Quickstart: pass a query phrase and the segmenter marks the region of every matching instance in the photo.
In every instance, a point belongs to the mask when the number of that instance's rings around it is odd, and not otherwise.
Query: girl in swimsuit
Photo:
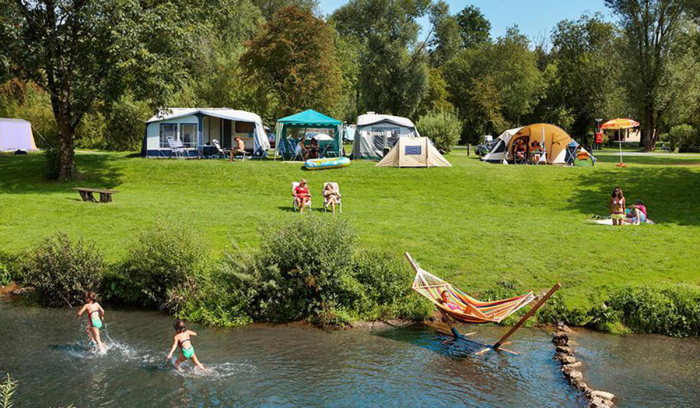
[[[166,359],[166,360],[170,360],[175,350],[179,347],[181,351],[181,354],[175,362],[175,367],[179,369],[181,363],[189,359],[191,359],[196,367],[202,370],[206,370],[204,366],[198,360],[191,342],[190,337],[197,336],[196,332],[187,329],[184,321],[178,319],[174,324],[174,328],[177,333],[173,338],[173,343],[170,351]]]
[[[78,313],[79,318],[83,313],[87,312],[88,323],[87,330],[92,340],[101,351],[105,349],[100,337],[100,328],[102,328],[102,322],[104,319],[104,310],[96,301],[96,294],[93,292],[88,292],[85,296],[86,304],[82,307]]]
[[[625,211],[626,207],[625,198],[623,193],[620,187],[616,186],[611,196],[610,201],[610,208],[613,225],[623,225],[623,221],[625,217]]]

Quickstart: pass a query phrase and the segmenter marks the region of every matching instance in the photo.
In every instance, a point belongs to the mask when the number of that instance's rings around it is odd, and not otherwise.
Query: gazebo
[[[302,136],[305,136],[308,129],[331,129],[331,140],[326,142],[325,146],[321,146],[326,156],[331,155],[338,157],[341,155],[342,147],[342,122],[313,110],[310,109],[284,118],[278,119],[276,127],[276,153],[287,159],[294,157],[295,148]],[[300,134],[289,133],[289,129],[296,129],[305,130]]]

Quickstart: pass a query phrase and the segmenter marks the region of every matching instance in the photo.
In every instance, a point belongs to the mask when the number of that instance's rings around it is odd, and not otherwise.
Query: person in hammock
[[[465,302],[465,307],[463,308],[451,300],[452,295],[446,290],[443,290],[441,293],[440,303],[444,305],[451,310],[460,312],[474,316],[477,316],[483,318],[487,318],[487,316],[477,309],[471,305]]]

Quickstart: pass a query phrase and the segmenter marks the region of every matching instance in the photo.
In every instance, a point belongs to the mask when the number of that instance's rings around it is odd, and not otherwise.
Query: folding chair
[[[332,184],[337,192],[340,194],[340,192],[339,187],[337,182],[325,182],[323,186],[323,190],[325,193],[326,187],[328,184]],[[324,201],[323,206],[324,212],[330,211],[329,210],[329,202],[328,204],[327,199],[324,195]],[[341,214],[342,212],[342,197],[337,199],[337,203],[338,209]]]
[[[172,136],[168,136],[167,139],[168,144],[171,150],[170,158],[173,154],[178,158],[184,158],[187,151],[181,141],[179,141],[175,140]]]
[[[331,157],[337,157],[337,155],[334,149],[334,142],[328,142],[323,150],[322,149],[321,156],[322,158]]]
[[[213,139],[212,142],[216,150],[214,157],[219,158],[228,158],[229,156],[229,152],[223,148],[222,147],[220,143],[217,139]]]
[[[297,205],[296,198],[296,197],[293,197],[293,207],[295,212],[300,210],[299,209]],[[298,182],[292,182],[292,196],[294,193],[295,188],[300,184]],[[306,202],[305,206],[309,208],[310,211],[312,209],[311,204],[311,199],[310,199]]]

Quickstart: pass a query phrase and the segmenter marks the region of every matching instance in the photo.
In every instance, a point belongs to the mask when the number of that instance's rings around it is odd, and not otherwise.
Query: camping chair
[[[334,185],[335,190],[340,194],[340,192],[339,187],[337,182],[325,182],[323,186],[323,191],[325,192],[326,187],[329,183],[330,184]],[[329,210],[329,205],[325,196],[323,206],[324,212],[330,211]],[[338,210],[341,214],[342,212],[342,198],[339,198],[337,202]]]
[[[335,145],[333,141],[329,141],[325,146],[320,155],[321,158],[332,157],[337,157],[337,155],[334,149]]]
[[[223,148],[222,147],[220,143],[217,139],[213,139],[212,142],[216,150],[215,151],[215,155],[212,157],[221,158],[228,158],[229,156],[229,152]]]
[[[168,136],[167,139],[168,144],[171,151],[170,158],[174,154],[178,158],[184,158],[187,151],[185,147],[181,141],[175,140],[172,136]]]
[[[291,161],[304,161],[303,150],[298,148],[298,143],[294,143],[293,148],[292,156],[290,160]]]
[[[293,197],[293,208],[295,212],[300,210],[299,209],[297,205],[296,198],[296,197]],[[300,184],[298,182],[292,182],[292,194],[294,194],[294,192],[295,188]],[[312,209],[311,204],[311,199],[308,199],[310,200],[306,202],[306,207],[310,208],[308,209],[310,210]]]

